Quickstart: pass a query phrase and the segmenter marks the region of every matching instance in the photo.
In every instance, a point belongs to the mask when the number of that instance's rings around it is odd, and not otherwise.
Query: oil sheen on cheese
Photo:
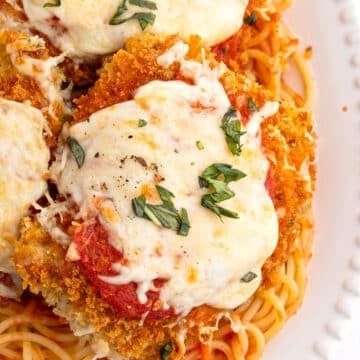
[[[137,283],[138,300],[142,303],[146,302],[146,292],[153,287],[153,280],[159,278],[168,279],[159,294],[165,308],[171,305],[177,313],[186,314],[194,307],[205,304],[220,308],[233,309],[250,297],[258,287],[261,280],[261,267],[274,250],[278,237],[278,223],[273,204],[264,186],[269,164],[261,149],[260,124],[263,119],[277,112],[279,103],[269,102],[250,118],[247,134],[242,137],[243,149],[241,156],[235,156],[229,151],[223,131],[220,127],[223,116],[229,109],[230,102],[219,80],[223,72],[221,67],[210,69],[205,60],[204,64],[183,60],[188,46],[180,42],[157,60],[165,67],[176,59],[181,62],[181,72],[195,81],[192,85],[179,81],[153,81],[139,88],[132,100],[109,107],[95,113],[88,120],[71,126],[63,136],[75,137],[86,153],[84,165],[79,169],[69,149],[65,146],[58,149],[57,159],[51,169],[52,178],[56,180],[61,193],[70,195],[79,207],[81,218],[88,219],[98,216],[109,232],[111,244],[125,255],[126,264],[112,264],[118,275],[101,279],[113,284]],[[213,163],[226,163],[245,172],[247,176],[243,179],[229,184],[236,196],[224,202],[220,206],[239,212],[239,219],[219,218],[211,211],[201,206],[201,196],[208,191],[199,187],[198,178],[202,171]],[[157,181],[175,194],[174,205],[187,210],[191,225],[189,236],[178,236],[174,231],[160,227],[149,221],[135,216],[131,204],[131,199],[145,193],[148,203],[159,203],[154,186]],[[253,281],[246,283],[239,280],[250,270],[258,275]],[[138,127],[139,118],[145,120],[148,125]],[[199,140],[205,149],[199,150],[196,144]],[[72,250],[73,261],[78,259]]]
[[[43,177],[48,168],[48,164],[50,156],[49,151],[43,138],[43,132],[45,124],[45,119],[40,111],[30,106],[0,98],[0,271],[14,275],[15,271],[11,258],[15,239],[18,231],[18,225],[21,218],[26,215],[30,205],[40,197],[46,189],[46,182]],[[0,284],[0,296],[15,297],[14,291],[6,288]]]
[[[62,0],[60,6],[54,7],[44,7],[45,0],[23,0],[23,6],[31,26],[42,32],[60,49],[67,52],[68,56],[79,57],[111,53],[121,48],[128,37],[141,33],[142,30],[137,20],[130,20],[118,25],[109,25],[110,20],[124,0]],[[191,34],[199,34],[207,45],[213,45],[226,39],[240,28],[248,0],[154,0],[158,10],[152,10],[131,4],[125,0],[127,10],[121,15],[121,19],[130,18],[134,13],[147,12],[152,12],[155,16],[154,24],[146,27],[145,31],[162,34],[178,34],[186,40]]]

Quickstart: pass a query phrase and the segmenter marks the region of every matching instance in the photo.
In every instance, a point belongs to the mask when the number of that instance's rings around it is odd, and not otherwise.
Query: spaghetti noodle
[[[21,303],[10,300],[0,299],[0,358],[13,359],[60,359],[64,360],[79,359],[91,359],[93,356],[91,349],[87,344],[87,340],[86,336],[80,337],[76,337],[70,330],[65,320],[55,316],[52,312],[43,302],[40,298],[25,296]]]
[[[225,319],[220,321],[218,330],[203,342],[185,345],[183,337],[179,336],[177,346],[177,358],[189,360],[201,359],[206,360],[226,359],[231,360],[256,360],[262,355],[266,342],[278,332],[290,316],[295,313],[301,304],[306,286],[306,265],[311,256],[312,237],[311,204],[309,203],[303,222],[299,225],[301,230],[295,244],[283,262],[274,264],[270,261],[265,265],[272,269],[262,285],[251,299],[231,313],[231,323]],[[293,38],[281,19],[281,13],[291,5],[291,0],[276,1],[272,0],[252,0],[248,7],[245,18],[255,14],[257,21],[252,25],[245,25],[230,39],[214,47],[213,51],[219,61],[224,61],[231,70],[243,73],[259,82],[272,93],[274,99],[285,99],[292,102],[297,107],[306,109],[311,105],[312,95],[312,82],[304,58],[298,50],[298,41]],[[20,302],[1,299],[0,305],[0,358],[11,359],[91,359],[94,355],[86,336],[76,337],[69,328],[64,320],[55,316],[38,298],[29,297]],[[289,83],[285,75],[293,64],[302,79],[303,91],[295,90]]]

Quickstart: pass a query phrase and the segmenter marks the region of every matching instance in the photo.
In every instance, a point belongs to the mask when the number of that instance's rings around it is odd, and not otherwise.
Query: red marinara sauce
[[[73,236],[73,241],[80,257],[79,264],[82,270],[87,277],[98,290],[102,298],[111,305],[124,317],[141,319],[147,312],[146,319],[165,319],[174,315],[174,310],[171,308],[167,310],[162,309],[158,291],[149,290],[146,294],[148,301],[144,304],[140,303],[136,292],[137,284],[133,282],[128,284],[116,285],[107,283],[99,278],[101,276],[114,276],[119,275],[112,268],[112,263],[122,262],[126,262],[122,253],[111,246],[108,240],[108,234],[106,230],[99,220],[95,220],[84,224],[77,229]],[[154,279],[154,286],[160,289],[166,280]]]

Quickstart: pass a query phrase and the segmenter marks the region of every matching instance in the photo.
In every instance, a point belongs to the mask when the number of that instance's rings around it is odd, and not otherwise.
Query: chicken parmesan
[[[63,56],[55,57],[50,56],[44,40],[37,36],[30,36],[25,33],[7,30],[0,30],[0,97],[7,99],[28,104],[40,110],[46,119],[48,124],[48,128],[45,135],[49,145],[54,145],[58,134],[61,128],[61,118],[66,111],[64,94],[61,89],[61,85],[65,79],[63,72],[59,69],[58,64],[62,62],[64,58]]]
[[[214,0],[207,2],[200,0],[194,0],[190,2],[182,0],[173,1],[169,0],[151,1],[129,0],[95,0],[91,1],[71,0],[53,1],[47,2],[43,0],[23,0],[22,4],[30,25],[45,35],[60,49],[67,52],[70,57],[86,57],[106,54],[116,51],[122,47],[126,39],[143,31],[164,34],[177,34],[186,39],[192,34],[199,34],[207,45],[213,45],[228,38],[239,29],[248,0]]]
[[[252,306],[267,306],[264,315],[272,325],[273,307],[280,312],[274,292],[282,278],[286,280],[285,263],[292,272],[300,258],[309,256],[305,243],[311,227],[311,203],[314,175],[314,136],[311,118],[307,111],[295,108],[291,102],[277,101],[272,94],[242,75],[232,72],[214,58],[198,37],[191,37],[187,43],[176,36],[145,35],[128,39],[124,48],[106,62],[95,85],[86,94],[75,100],[74,120],[64,126],[50,171],[50,178],[57,190],[38,208],[38,214],[24,219],[14,258],[17,270],[32,292],[41,294],[56,313],[67,319],[76,335],[88,336],[93,351],[99,357],[134,359],[157,359],[208,358],[219,344],[238,344],[242,336],[250,336],[249,355],[256,350],[262,325],[251,321]],[[283,318],[296,307],[297,295],[291,291]],[[302,274],[295,270],[294,277],[303,283]],[[271,306],[265,304],[272,293]]]
[[[18,234],[18,226],[21,218],[27,214],[31,204],[43,195],[47,188],[46,175],[50,158],[49,146],[55,145],[57,135],[60,130],[60,117],[64,110],[64,105],[60,90],[62,75],[56,67],[57,60],[48,56],[47,51],[42,40],[37,37],[30,37],[22,33],[0,30],[0,175],[0,296],[16,298],[21,294],[21,283],[11,259],[16,238]]]
[[[26,32],[30,35],[40,35],[45,42],[52,56],[63,56],[64,60],[60,65],[66,75],[68,80],[77,86],[83,87],[93,83],[96,78],[96,70],[100,66],[104,55],[110,54],[122,48],[127,38],[145,32],[165,34],[179,34],[182,38],[187,39],[193,34],[201,35],[206,44],[210,46],[220,43],[228,38],[240,29],[248,0],[214,0],[208,3],[201,0],[194,0],[190,2],[182,0],[172,1],[168,0],[154,1],[132,0],[84,0],[23,0],[19,1],[7,0],[0,0],[0,27],[17,31]]]

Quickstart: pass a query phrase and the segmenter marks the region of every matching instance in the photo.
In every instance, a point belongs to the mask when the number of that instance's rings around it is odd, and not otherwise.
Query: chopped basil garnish
[[[172,342],[168,342],[161,348],[159,352],[160,354],[160,360],[168,360],[168,359],[171,354],[173,350],[173,346]]]
[[[257,279],[257,274],[253,272],[249,271],[251,272],[246,273],[241,279],[242,282],[248,283],[255,279],[256,277]]]
[[[178,235],[187,236],[189,232],[190,226],[188,215],[186,210],[182,208],[178,211],[174,206],[172,199],[175,195],[173,193],[161,186],[155,185],[160,198],[163,204],[159,205],[147,204],[145,196],[142,195],[132,200],[132,204],[133,210],[136,216],[144,218],[151,221],[158,226],[161,226],[176,231]]]
[[[155,2],[151,1],[141,0],[129,0],[129,3],[136,6],[153,10],[157,10],[157,6]]]
[[[137,12],[139,13],[135,13],[127,20],[136,19],[137,19],[142,30],[146,30],[145,29],[149,24],[152,25],[153,25],[155,20],[155,16],[153,13],[147,12]]]
[[[177,209],[169,208],[166,206],[146,204],[144,210],[145,215],[154,223],[159,226],[162,226],[166,228],[171,229],[175,231],[178,231],[181,224],[180,223],[178,214],[176,210]]]
[[[199,178],[200,187],[206,187],[208,188],[211,183],[220,176],[224,177],[223,178],[223,182],[227,184],[230,182],[239,180],[247,175],[243,173],[243,172],[237,169],[233,169],[231,165],[220,163],[214,163],[203,171],[203,172]]]
[[[170,207],[174,207],[174,205],[171,199],[175,197],[173,193],[163,187],[159,185],[156,185],[156,188],[158,192],[160,198],[164,204]]]
[[[118,25],[119,17],[127,11],[128,9],[126,5],[126,0],[123,0],[123,1],[118,7],[115,13],[111,19],[109,23],[111,25]]]
[[[142,30],[146,30],[145,29],[150,23],[152,26],[155,20],[155,16],[153,13],[147,12],[138,12],[127,18],[122,19],[116,18],[113,17],[110,22],[111,25],[118,25],[134,19],[138,20],[140,26]]]
[[[231,218],[235,218],[235,219],[239,217],[237,213],[216,205],[216,203],[212,198],[210,194],[208,194],[201,197],[201,205],[215,213],[220,219],[222,215]]]
[[[151,12],[136,12],[129,17],[125,18],[120,18],[128,9],[126,5],[127,0],[123,0],[123,1],[118,7],[115,13],[108,23],[111,25],[118,25],[134,19],[138,20],[140,26],[143,31],[149,24],[153,25],[155,20],[155,15]],[[138,6],[144,8],[155,10],[157,9],[156,3],[151,1],[137,0],[129,0],[130,4]]]
[[[144,217],[144,212],[146,201],[145,196],[143,195],[140,196],[132,200],[132,204],[134,212],[138,217]]]
[[[203,150],[204,149],[204,145],[200,142],[202,141],[196,141],[196,145],[199,150]]]
[[[239,156],[241,154],[242,146],[240,142],[240,137],[246,133],[241,130],[241,122],[237,118],[237,114],[236,110],[230,107],[223,117],[221,127],[225,133],[226,137],[226,141],[229,148],[232,154]]]
[[[253,111],[256,112],[254,111],[258,111],[260,110],[258,106],[255,103],[253,99],[253,98],[250,97],[248,100],[248,106],[249,110]]]
[[[84,163],[85,159],[85,153],[83,149],[79,143],[75,138],[69,137],[68,137],[66,141],[66,142],[70,149],[73,155],[78,166],[78,168],[81,168]]]
[[[179,216],[180,220],[181,220],[179,229],[178,230],[178,234],[186,237],[190,229],[190,223],[186,209],[182,208],[181,208],[179,212]]]
[[[239,218],[237,213],[219,206],[216,204],[218,203],[231,198],[235,196],[235,193],[229,188],[228,183],[239,180],[247,175],[238,169],[233,169],[231,165],[219,163],[214,163],[203,171],[203,172],[199,178],[199,186],[202,188],[208,188],[213,192],[203,195],[201,199],[201,205],[215,213],[220,219],[222,215],[231,218]]]
[[[61,6],[61,0],[55,0],[55,2],[54,3],[50,3],[50,2],[44,4],[43,6],[44,8],[47,7],[57,7]]]
[[[257,22],[257,17],[255,12],[252,12],[249,16],[244,19],[246,20],[244,20],[247,25],[252,26]]]
[[[147,121],[143,119],[139,119],[138,122],[138,127],[143,127],[147,125]]]

